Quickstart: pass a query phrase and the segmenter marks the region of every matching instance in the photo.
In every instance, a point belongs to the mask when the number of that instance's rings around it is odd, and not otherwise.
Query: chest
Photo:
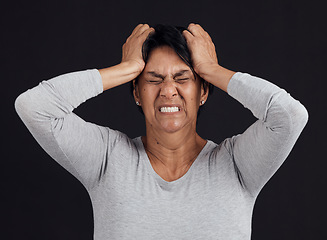
[[[135,233],[142,239],[152,239],[155,237],[160,239],[184,239],[186,235],[191,239],[202,239],[206,235],[205,239],[216,239],[218,235],[227,239],[231,232],[236,233],[243,237],[249,233],[252,213],[253,202],[246,197],[238,187],[231,186],[227,187],[223,182],[221,184],[213,184],[206,180],[202,181],[189,179],[189,184],[185,183],[171,188],[167,186],[161,185],[150,176],[145,175],[142,179],[135,178],[133,179],[113,179],[109,182],[100,190],[91,197],[94,211],[95,231],[100,232],[107,232],[116,236],[121,239],[135,239]],[[238,239],[235,235],[233,239]]]

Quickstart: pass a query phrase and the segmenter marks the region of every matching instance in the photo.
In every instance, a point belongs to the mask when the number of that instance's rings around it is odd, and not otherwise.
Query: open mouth
[[[158,110],[161,112],[166,113],[171,113],[180,111],[181,110],[177,107],[162,107]]]

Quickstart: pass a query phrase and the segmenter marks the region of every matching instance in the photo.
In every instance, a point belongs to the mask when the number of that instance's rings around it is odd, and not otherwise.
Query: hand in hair
[[[217,55],[214,44],[211,39],[209,35],[200,25],[191,23],[188,27],[188,30],[184,30],[183,34],[187,41],[188,46],[192,56],[192,63],[195,71],[200,75],[205,69],[209,65],[218,65]]]
[[[103,85],[103,90],[107,90],[133,80],[142,72],[145,66],[144,61],[142,57],[142,46],[144,42],[148,36],[154,29],[150,28],[148,24],[139,24],[133,31],[131,35],[127,39],[123,47],[122,60],[120,64],[111,67],[100,69],[99,72],[101,76]]]
[[[227,91],[227,87],[230,79],[235,72],[231,71],[220,66],[218,62],[215,46],[210,36],[200,25],[191,23],[188,27],[188,30],[183,30],[183,35],[187,42],[188,47],[191,53],[192,60],[192,64],[195,71],[200,77],[204,79],[208,82],[225,91]]]
[[[140,72],[144,69],[145,63],[142,56],[142,46],[144,42],[148,36],[154,29],[150,28],[148,24],[140,24],[135,27],[135,28],[132,33],[127,39],[122,48],[122,62],[133,62],[138,64]]]

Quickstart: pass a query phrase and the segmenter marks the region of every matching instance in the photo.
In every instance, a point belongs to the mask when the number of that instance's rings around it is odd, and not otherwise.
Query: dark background
[[[291,153],[282,167],[268,183],[259,196],[254,210],[252,240],[288,239],[326,239],[326,161],[326,93],[324,81],[326,60],[326,21],[323,2],[305,1],[213,1],[207,0],[189,1],[92,1],[77,0],[73,1],[15,1],[1,5],[1,79],[2,85],[1,118],[2,133],[1,156],[1,207],[2,205],[0,239],[93,239],[93,219],[91,202],[85,189],[75,178],[63,169],[42,150],[19,119],[14,109],[14,100],[22,92],[37,85],[41,81],[67,72],[111,66],[120,62],[122,45],[137,23],[165,23],[186,26],[191,22],[199,23],[209,32],[216,46],[219,62],[222,66],[237,71],[246,72],[266,79],[285,89],[295,98],[300,100],[308,109],[309,121]],[[144,121],[128,91],[128,84],[110,90],[80,106],[75,112],[88,121],[120,130],[133,137],[144,134]],[[243,132],[255,119],[249,111],[221,90],[215,89],[199,119],[198,131],[201,136],[219,143],[227,137]]]

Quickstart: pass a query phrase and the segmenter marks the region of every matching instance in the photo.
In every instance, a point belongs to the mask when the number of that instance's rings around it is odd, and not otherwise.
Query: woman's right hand
[[[102,80],[103,86],[103,90],[107,90],[133,80],[142,72],[145,66],[145,63],[142,56],[142,47],[144,42],[147,38],[150,33],[154,31],[154,29],[150,28],[148,24],[140,24],[136,26],[132,33],[127,39],[122,48],[122,60],[120,64],[110,67],[99,70]]]
[[[148,26],[150,25],[146,24],[140,24],[135,27],[135,28],[132,33],[127,39],[122,48],[122,62],[128,62],[131,64],[137,64],[140,73],[142,72],[145,66],[145,63],[142,56],[142,47],[144,42],[147,38],[150,33],[154,31],[154,29]]]

